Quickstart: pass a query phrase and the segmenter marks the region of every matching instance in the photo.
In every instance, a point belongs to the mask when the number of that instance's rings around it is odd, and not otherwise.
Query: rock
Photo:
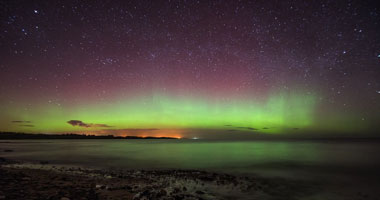
[[[111,179],[113,177],[109,175],[104,175],[104,178]]]
[[[143,197],[144,196],[150,196],[150,191],[149,190],[145,190],[139,195]]]
[[[175,187],[173,191],[173,193],[179,193],[180,191],[181,190],[177,187]]]
[[[71,198],[63,197],[59,200],[71,200],[69,199]]]
[[[133,189],[132,188],[131,186],[127,185],[125,186],[123,186],[122,189],[129,190]]]
[[[196,193],[201,195],[206,193],[204,192],[199,190],[197,191],[196,192]]]
[[[166,190],[162,189],[157,193],[157,197],[160,197],[168,195],[167,194]]]
[[[1,194],[0,199],[5,199],[6,198],[3,194],[2,196]]]
[[[203,181],[211,182],[211,181],[215,180],[215,177],[210,175],[201,175],[203,176],[199,176],[198,178]]]
[[[138,194],[134,195],[133,200],[139,200],[141,198],[140,193],[136,193]]]
[[[43,165],[48,164],[50,163],[47,161],[40,161],[39,163]]]
[[[174,199],[177,200],[183,200],[184,198],[184,196],[182,195],[178,195],[174,196]]]

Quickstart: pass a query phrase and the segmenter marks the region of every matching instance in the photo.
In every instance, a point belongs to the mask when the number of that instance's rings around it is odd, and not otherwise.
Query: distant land
[[[195,137],[192,138],[184,137],[179,138],[175,137],[163,137],[145,136],[147,137],[139,136],[126,136],[104,135],[100,135],[78,134],[72,133],[56,134],[34,133],[12,132],[0,132],[0,140],[7,140],[30,139],[184,139],[182,140],[191,139],[202,139]],[[369,135],[360,137],[355,135],[347,136],[348,135],[340,136],[334,135],[326,136],[311,135],[307,137],[304,135],[269,135],[258,135],[257,137],[248,139],[248,140],[265,141],[311,141],[350,142],[380,142],[380,136],[373,136]],[[204,138],[204,140],[210,140],[209,138]],[[223,139],[216,139],[217,140],[223,141]]]
[[[8,132],[0,132],[0,139],[177,139],[179,138],[169,137],[157,137],[149,136],[145,137],[137,136],[125,136],[101,135],[95,135],[75,134],[71,133],[63,134],[42,134],[40,133],[36,134],[28,133]]]

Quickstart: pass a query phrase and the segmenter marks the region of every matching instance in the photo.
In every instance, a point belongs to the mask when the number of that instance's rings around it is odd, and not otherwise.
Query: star
[[[268,1],[253,3],[249,1],[164,1],[160,2],[141,0],[141,3],[130,2],[126,5],[118,5],[112,1],[107,3],[75,1],[57,3],[52,1],[27,3],[16,1],[7,1],[4,17],[0,19],[2,26],[0,33],[1,52],[0,95],[4,102],[13,101],[12,105],[0,104],[0,109],[9,113],[0,113],[1,119],[11,116],[35,116],[44,126],[40,130],[58,130],[61,126],[58,120],[79,116],[99,121],[105,120],[119,123],[121,128],[152,125],[159,127],[190,128],[215,128],[219,122],[250,123],[265,127],[270,124],[260,124],[266,122],[285,127],[291,125],[304,126],[316,132],[333,124],[337,131],[346,132],[345,125],[362,117],[368,122],[368,130],[377,126],[375,122],[379,116],[377,110],[362,105],[363,101],[378,108],[380,61],[380,23],[379,9],[356,1],[350,1],[349,6],[341,2],[328,3],[317,1],[310,3],[297,3],[285,1],[275,7]],[[58,102],[62,103],[62,115],[55,111],[48,117],[40,114]],[[20,113],[18,109],[31,102],[39,102],[39,107]],[[117,114],[110,119],[98,113]],[[0,130],[8,130],[7,125],[0,123]],[[353,132],[361,132],[359,125]],[[330,115],[335,117],[326,118],[322,116]]]

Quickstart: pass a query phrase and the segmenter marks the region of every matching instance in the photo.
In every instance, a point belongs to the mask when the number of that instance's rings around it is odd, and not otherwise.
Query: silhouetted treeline
[[[65,134],[34,134],[26,133],[6,132],[0,132],[0,139],[176,139],[178,138],[166,137],[150,137],[152,136],[147,137],[133,136],[129,136],[121,137],[123,136],[103,135],[95,135],[75,134],[71,133]]]

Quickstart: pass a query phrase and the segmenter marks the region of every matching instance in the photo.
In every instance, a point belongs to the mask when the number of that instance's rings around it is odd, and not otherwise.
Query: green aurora
[[[280,134],[304,130],[311,131],[324,131],[345,132],[356,131],[366,128],[364,123],[353,126],[343,126],[333,121],[328,117],[324,118],[317,116],[318,107],[316,97],[312,95],[281,93],[271,95],[265,100],[243,99],[228,101],[214,101],[196,98],[155,95],[149,98],[119,99],[111,103],[79,105],[69,107],[53,104],[42,104],[26,110],[21,106],[8,107],[5,111],[8,121],[3,118],[1,126],[4,131],[24,132],[61,133],[69,132],[82,133],[128,135],[152,135],[184,137],[189,130],[200,130],[229,131],[231,135],[240,132],[246,132]],[[78,120],[89,124],[88,127],[74,126],[66,122],[71,120]],[[31,121],[28,123],[11,123],[15,121]],[[345,119],[335,117],[334,119]]]

